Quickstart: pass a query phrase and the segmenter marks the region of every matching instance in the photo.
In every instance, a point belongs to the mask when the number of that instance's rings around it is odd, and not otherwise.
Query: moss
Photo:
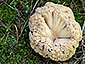
[[[21,0],[22,4],[20,4],[20,0],[15,0],[15,4],[13,1],[14,0],[7,0],[7,3],[11,6],[15,8],[17,8],[24,14],[21,14],[21,17],[19,16],[16,10],[11,9],[11,7],[10,7],[3,2],[0,1],[0,64],[29,64],[27,63],[32,64],[55,64],[56,62],[49,59],[46,59],[39,55],[40,54],[35,53],[33,49],[30,47],[29,42],[29,35],[28,37],[29,33],[28,35],[29,31],[29,28],[27,24],[26,26],[21,36],[21,38],[20,36],[18,41],[17,38],[17,33],[15,25],[17,26],[18,32],[18,37],[23,27],[24,23],[25,22],[21,19],[22,18],[20,17],[24,18],[24,20],[28,19],[29,14],[30,16],[30,11],[34,5],[36,1],[37,0],[22,0],[22,2]],[[64,6],[65,5],[70,7],[73,6],[72,9],[75,15],[76,22],[77,20],[80,23],[81,27],[82,27],[85,17],[83,8],[81,2],[79,0],[75,1],[77,0],[74,0],[74,3],[71,4],[71,0],[62,0],[64,1],[60,0],[41,0],[37,5],[37,6],[41,6],[45,4],[45,2],[50,1],[56,3],[63,4],[65,2]],[[82,52],[81,54],[79,53],[78,53],[76,52],[78,52],[81,51],[82,51],[81,46],[80,46],[78,50],[79,51],[75,52],[78,54],[77,55],[77,56],[72,57],[73,58],[65,62],[68,64],[71,63],[80,62],[82,61],[78,61],[73,57],[76,57],[78,59],[77,57],[79,54],[80,58],[82,56]],[[28,4],[29,6],[28,9],[26,7]],[[60,63],[64,63],[62,62],[57,62],[58,64]],[[23,5],[25,6],[23,9]],[[18,42],[18,43],[16,42],[17,40]],[[76,5],[73,4],[75,3]],[[30,7],[30,10],[28,10],[29,9]],[[26,13],[24,12],[27,11]]]

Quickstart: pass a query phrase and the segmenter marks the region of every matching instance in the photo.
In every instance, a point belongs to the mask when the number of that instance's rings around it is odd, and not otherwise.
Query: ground
[[[0,0],[0,64],[85,64],[85,10],[84,5],[85,5],[84,3],[85,1],[83,0]],[[36,8],[39,7],[43,6],[46,2],[49,2],[47,1],[52,2],[60,4],[67,6],[71,8],[74,14],[75,18],[76,21],[80,24],[82,31],[83,35],[82,35],[83,37],[78,48],[77,49],[77,50],[74,56],[70,59],[66,61],[62,62],[56,62],[48,58],[44,58],[37,53],[35,53],[35,52],[31,47],[29,43],[30,43],[29,40],[29,26],[28,24],[29,20],[28,22],[30,15],[32,15],[34,13]]]

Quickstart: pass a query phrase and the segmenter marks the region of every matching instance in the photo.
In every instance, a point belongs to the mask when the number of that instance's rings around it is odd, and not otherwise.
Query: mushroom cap
[[[79,45],[79,42],[82,38],[82,34],[80,26],[75,20],[72,10],[68,7],[62,5],[51,3],[53,2],[48,2],[44,5],[46,6],[41,7],[36,9],[35,13],[30,17],[29,22],[29,26],[30,30],[29,34],[30,42],[31,47],[33,48],[35,52],[39,53],[41,55],[46,58],[49,58],[56,61],[63,61],[67,60],[72,57],[75,53],[76,49]]]

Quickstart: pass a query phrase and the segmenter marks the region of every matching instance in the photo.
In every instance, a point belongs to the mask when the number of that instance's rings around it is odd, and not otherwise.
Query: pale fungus
[[[68,7],[62,5],[51,3],[53,2],[47,2],[45,5],[45,6],[37,8],[34,14],[30,17],[29,22],[29,26],[30,30],[29,34],[30,42],[31,47],[33,48],[35,52],[39,53],[41,55],[46,58],[49,58],[56,61],[63,61],[67,60],[72,57],[75,53],[76,49],[79,45],[79,41],[82,39],[82,35],[80,25],[75,20],[72,10]]]

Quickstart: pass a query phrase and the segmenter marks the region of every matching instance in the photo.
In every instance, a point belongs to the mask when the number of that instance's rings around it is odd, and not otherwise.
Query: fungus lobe
[[[53,2],[47,2],[45,5],[45,6],[37,8],[34,14],[30,17],[29,22],[30,33],[29,31],[30,44],[31,46],[34,50],[36,52],[43,56],[43,57],[50,58],[53,60],[58,61],[63,61],[67,60],[72,57],[75,53],[77,46],[78,48],[79,42],[82,38],[82,34],[80,26],[75,20],[72,10],[68,7],[62,5],[51,3]]]

